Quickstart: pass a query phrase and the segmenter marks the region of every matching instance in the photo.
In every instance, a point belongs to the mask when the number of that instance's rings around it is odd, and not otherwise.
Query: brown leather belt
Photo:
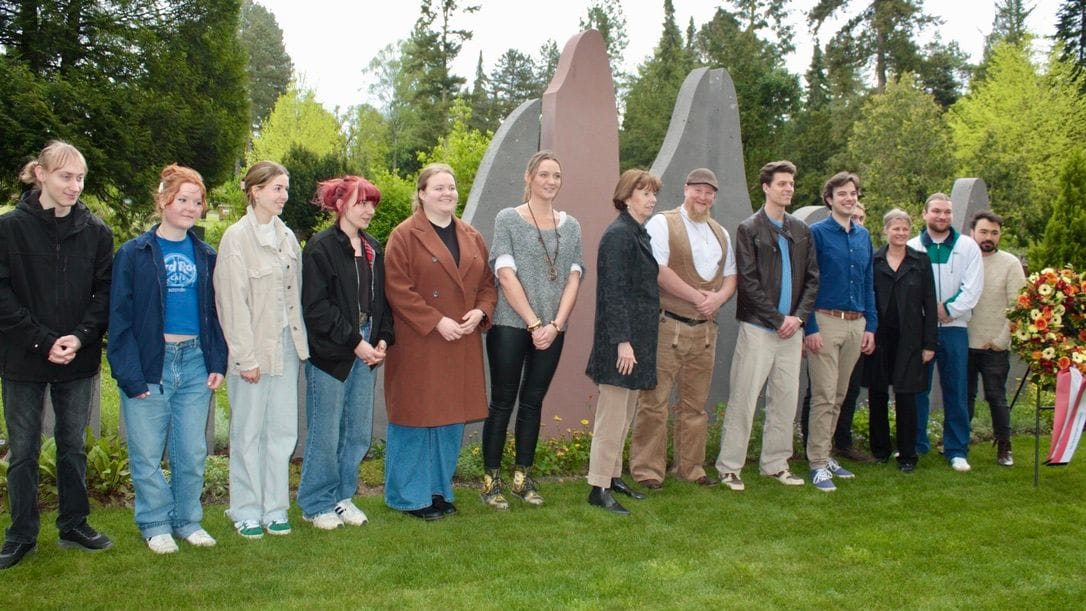
[[[694,326],[709,322],[705,319],[694,319],[682,316],[666,310],[661,310],[662,314],[667,317],[684,323],[690,326]]]
[[[816,311],[825,315],[842,320],[851,321],[857,320],[864,317],[864,313],[862,312],[847,311],[828,309],[823,309],[819,308]]]

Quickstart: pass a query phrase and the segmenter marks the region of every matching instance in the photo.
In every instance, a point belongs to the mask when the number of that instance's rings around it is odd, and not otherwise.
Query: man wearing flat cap
[[[704,469],[708,418],[706,407],[713,372],[718,328],[715,318],[718,311],[735,293],[737,280],[734,253],[728,232],[710,216],[718,186],[716,177],[710,169],[698,168],[689,173],[683,189],[684,200],[681,206],[654,216],[644,225],[650,236],[654,256],[659,265],[660,310],[657,355],[657,385],[655,389],[642,391],[634,421],[630,454],[630,471],[635,480],[650,490],[660,488],[665,477],[667,454],[668,408],[673,388],[678,385],[673,427],[674,463],[671,471],[677,478],[705,485],[715,484]]]

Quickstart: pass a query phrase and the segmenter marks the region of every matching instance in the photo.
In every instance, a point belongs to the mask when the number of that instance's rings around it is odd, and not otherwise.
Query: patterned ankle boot
[[[502,483],[500,478],[500,474],[498,469],[484,471],[483,482],[480,496],[483,502],[490,507],[499,510],[504,510],[508,509],[508,503],[502,493]]]
[[[511,488],[511,492],[530,505],[539,506],[544,503],[543,497],[538,492],[534,481],[530,475],[531,466],[525,467],[517,465],[514,470]]]

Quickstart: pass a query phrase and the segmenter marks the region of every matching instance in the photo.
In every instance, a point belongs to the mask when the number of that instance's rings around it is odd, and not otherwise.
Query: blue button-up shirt
[[[847,231],[831,216],[810,226],[812,238],[815,242],[820,274],[820,281],[815,308],[859,312],[863,312],[865,317],[865,331],[874,332],[877,327],[877,313],[873,285],[872,259],[873,253],[869,232],[864,228],[850,221],[851,230]],[[806,322],[805,331],[807,335],[819,332],[816,316],[812,315]]]

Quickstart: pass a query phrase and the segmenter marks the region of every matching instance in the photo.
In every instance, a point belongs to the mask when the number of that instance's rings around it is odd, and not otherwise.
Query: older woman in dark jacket
[[[895,396],[898,460],[899,470],[912,473],[916,465],[915,439],[917,426],[916,394],[927,387],[925,364],[933,358],[937,343],[937,307],[930,261],[925,253],[907,247],[906,243],[911,234],[911,219],[903,210],[893,209],[884,216],[884,230],[888,244],[875,253],[873,259],[874,286],[879,319],[875,352],[866,358],[864,373],[865,386],[869,388],[870,416],[870,442],[873,455],[882,462],[887,462],[892,452],[888,418],[888,387],[893,385]]]
[[[593,345],[586,373],[599,387],[590,457],[588,481],[592,488],[587,502],[625,516],[630,513],[611,496],[612,489],[636,499],[645,498],[621,480],[623,446],[636,406],[639,389],[653,389],[656,384],[656,354],[659,302],[657,279],[658,269],[644,224],[652,214],[661,183],[658,178],[643,170],[631,169],[624,173],[616,186],[613,202],[620,215],[607,229],[600,240],[597,263],[597,296]]]

